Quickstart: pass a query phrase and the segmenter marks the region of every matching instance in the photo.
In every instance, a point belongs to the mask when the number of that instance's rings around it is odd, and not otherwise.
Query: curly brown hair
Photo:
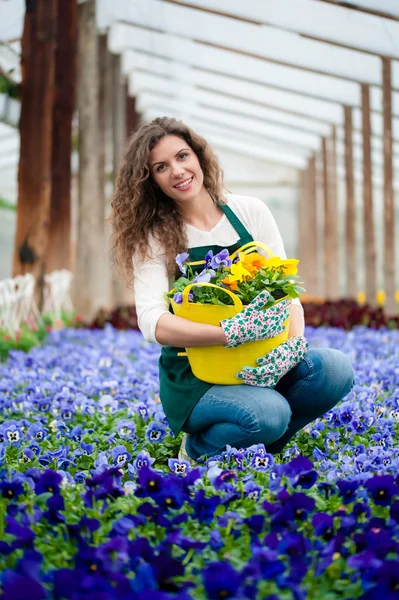
[[[170,117],[161,117],[142,125],[128,140],[124,158],[117,179],[112,204],[112,213],[109,220],[112,225],[114,245],[111,251],[112,261],[130,287],[133,279],[133,269],[132,256],[137,252],[140,261],[152,257],[148,238],[152,235],[164,250],[169,277],[174,275],[176,267],[175,258],[177,254],[187,251],[188,243],[181,212],[175,202],[154,185],[149,164],[149,155],[158,142],[167,135],[173,135],[182,138],[195,153],[197,157],[204,176],[204,185],[214,202],[224,203],[222,195],[223,183],[223,172],[215,155],[206,140],[192,130],[182,122]]]

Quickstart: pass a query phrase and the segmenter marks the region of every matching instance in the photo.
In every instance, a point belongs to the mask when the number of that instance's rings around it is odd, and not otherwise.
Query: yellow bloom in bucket
[[[244,281],[246,277],[251,277],[251,273],[246,269],[241,261],[238,262],[234,264],[232,264],[230,269],[231,273],[228,277],[229,282],[238,281]]]
[[[277,270],[282,268],[285,275],[296,275],[298,271],[297,266],[300,260],[294,259],[282,259],[277,256],[270,258],[266,260],[265,266],[269,268]]]

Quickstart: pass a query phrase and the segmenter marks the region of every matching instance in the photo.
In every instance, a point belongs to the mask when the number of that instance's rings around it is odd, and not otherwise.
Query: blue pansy
[[[191,470],[191,468],[189,462],[187,461],[171,458],[169,459],[168,460],[168,465],[171,471],[180,476],[184,476],[187,472]]]
[[[178,266],[182,274],[186,275],[187,271],[187,267],[186,262],[189,257],[189,253],[181,253],[176,256],[176,263]]]
[[[151,465],[155,462],[155,458],[152,458],[148,452],[146,451],[141,451],[136,457],[133,462],[133,466],[138,470],[142,468],[143,467],[151,467]]]
[[[163,441],[166,436],[167,432],[166,426],[162,423],[153,421],[146,429],[145,436],[148,441],[152,443],[159,443]]]
[[[130,461],[132,457],[130,453],[129,453],[124,445],[117,445],[116,447],[111,450],[111,455],[113,460],[116,465],[120,466],[124,466],[126,462]]]

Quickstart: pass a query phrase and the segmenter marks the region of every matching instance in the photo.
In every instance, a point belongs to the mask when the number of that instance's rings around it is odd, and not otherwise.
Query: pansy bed
[[[158,399],[157,362],[160,348],[144,342],[139,332],[118,332],[108,327],[99,331],[65,329],[51,333],[42,347],[35,348],[28,354],[14,350],[6,363],[0,364],[0,595],[3,600],[76,599],[243,599],[395,599],[399,597],[399,450],[397,440],[399,425],[399,331],[375,331],[360,327],[348,332],[335,329],[306,329],[307,338],[312,347],[337,347],[353,358],[357,385],[339,406],[300,433],[281,456],[270,456],[262,445],[243,450],[231,448],[194,469],[176,459],[180,439],[173,440]]]

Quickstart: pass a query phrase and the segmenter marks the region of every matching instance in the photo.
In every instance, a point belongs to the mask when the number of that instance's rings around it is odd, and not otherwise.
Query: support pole
[[[104,209],[99,199],[99,187],[98,132],[98,40],[96,31],[95,0],[88,0],[79,5],[78,101],[79,117],[79,198],[78,234],[76,258],[76,271],[74,284],[75,307],[87,320],[92,320],[103,303],[104,260],[98,252],[104,247]]]
[[[384,172],[384,233],[383,266],[383,274],[385,297],[385,311],[387,315],[393,316],[397,314],[397,308],[395,298],[395,279],[396,275],[395,260],[395,218],[393,184],[392,132],[392,109],[391,62],[390,58],[382,57],[383,100]]]
[[[316,158],[314,153],[308,162],[308,195],[307,199],[308,207],[308,221],[306,226],[308,230],[307,241],[307,265],[308,279],[305,283],[305,287],[309,295],[315,297],[318,293],[318,233],[319,229],[318,222],[317,195],[316,180]]]
[[[338,241],[338,194],[337,161],[337,149],[336,151],[337,139],[336,126],[332,125],[332,137],[329,142],[329,181],[330,191],[328,199],[328,206],[327,221],[329,233],[330,248],[329,249],[329,262],[328,273],[326,273],[327,281],[327,295],[332,300],[338,300],[340,293],[340,280]]]
[[[38,0],[27,4],[21,48],[22,81],[21,85],[22,95],[20,125],[20,157],[18,171],[18,192],[17,219],[13,263],[13,275],[32,273],[37,281],[36,299],[40,309],[43,301],[44,276],[46,268],[46,255],[48,247],[51,194],[52,134],[52,124],[54,89],[57,0]]]
[[[346,192],[345,215],[345,296],[351,299],[356,299],[357,295],[357,279],[356,256],[356,214],[354,190],[353,144],[353,137],[352,108],[349,106],[344,106],[345,154],[345,188]]]
[[[299,260],[299,272],[306,288],[308,279],[307,231],[306,216],[307,189],[308,185],[308,174],[306,170],[299,170],[297,176],[298,176],[297,197],[297,248],[296,255]]]
[[[126,120],[127,116],[126,95],[125,86],[122,80],[121,63],[120,55],[112,55],[112,121],[113,155],[113,174],[115,179],[119,170],[126,142],[127,134],[127,125]],[[113,275],[112,286],[112,303],[114,307],[119,307],[133,304],[133,292],[127,288],[127,284],[116,271]]]
[[[112,125],[113,147],[113,163],[114,179],[115,179],[119,169],[122,157],[126,139],[126,98],[124,86],[122,82],[121,63],[120,55],[111,55],[112,73]]]
[[[105,220],[111,211],[110,202],[110,197],[108,177],[112,165],[111,144],[112,81],[111,56],[108,49],[108,36],[105,34],[98,37],[98,45],[99,55],[98,59],[99,73],[99,102],[98,125],[98,157],[99,163],[98,167],[99,181],[99,208],[102,212],[104,217],[104,241],[102,251],[104,255],[103,305],[107,308],[111,308],[110,296],[111,290],[111,272],[109,254],[110,246],[106,231]]]
[[[370,106],[370,93],[368,84],[361,84],[362,124],[363,148],[363,193],[364,253],[365,286],[366,296],[366,301],[371,307],[376,307],[376,254],[375,233],[373,205],[372,170],[371,147],[371,129]]]
[[[325,255],[324,232],[324,222],[325,218],[324,211],[324,180],[323,157],[323,139],[322,141],[320,150],[315,157],[315,179],[316,189],[317,221],[317,295],[321,298],[325,299],[325,280],[324,273]]]
[[[326,137],[322,137],[322,162],[323,184],[323,211],[324,215],[323,232],[324,245],[323,260],[323,278],[325,298],[330,301],[331,297],[331,285],[329,282],[329,270],[331,262],[331,231],[329,221],[329,210],[331,189],[329,182],[328,155],[328,143]]]
[[[71,269],[71,163],[72,141],[72,122],[75,105],[76,83],[76,60],[77,46],[78,12],[77,0],[69,0],[69,2],[58,2],[56,63],[55,68],[55,91],[53,113],[52,174],[51,209],[48,256],[46,268],[47,272],[59,269]]]
[[[129,96],[128,91],[128,86],[126,83],[125,88],[126,92],[126,138],[128,139],[136,130],[138,126],[139,120],[139,116],[136,110],[136,101],[135,97]]]

